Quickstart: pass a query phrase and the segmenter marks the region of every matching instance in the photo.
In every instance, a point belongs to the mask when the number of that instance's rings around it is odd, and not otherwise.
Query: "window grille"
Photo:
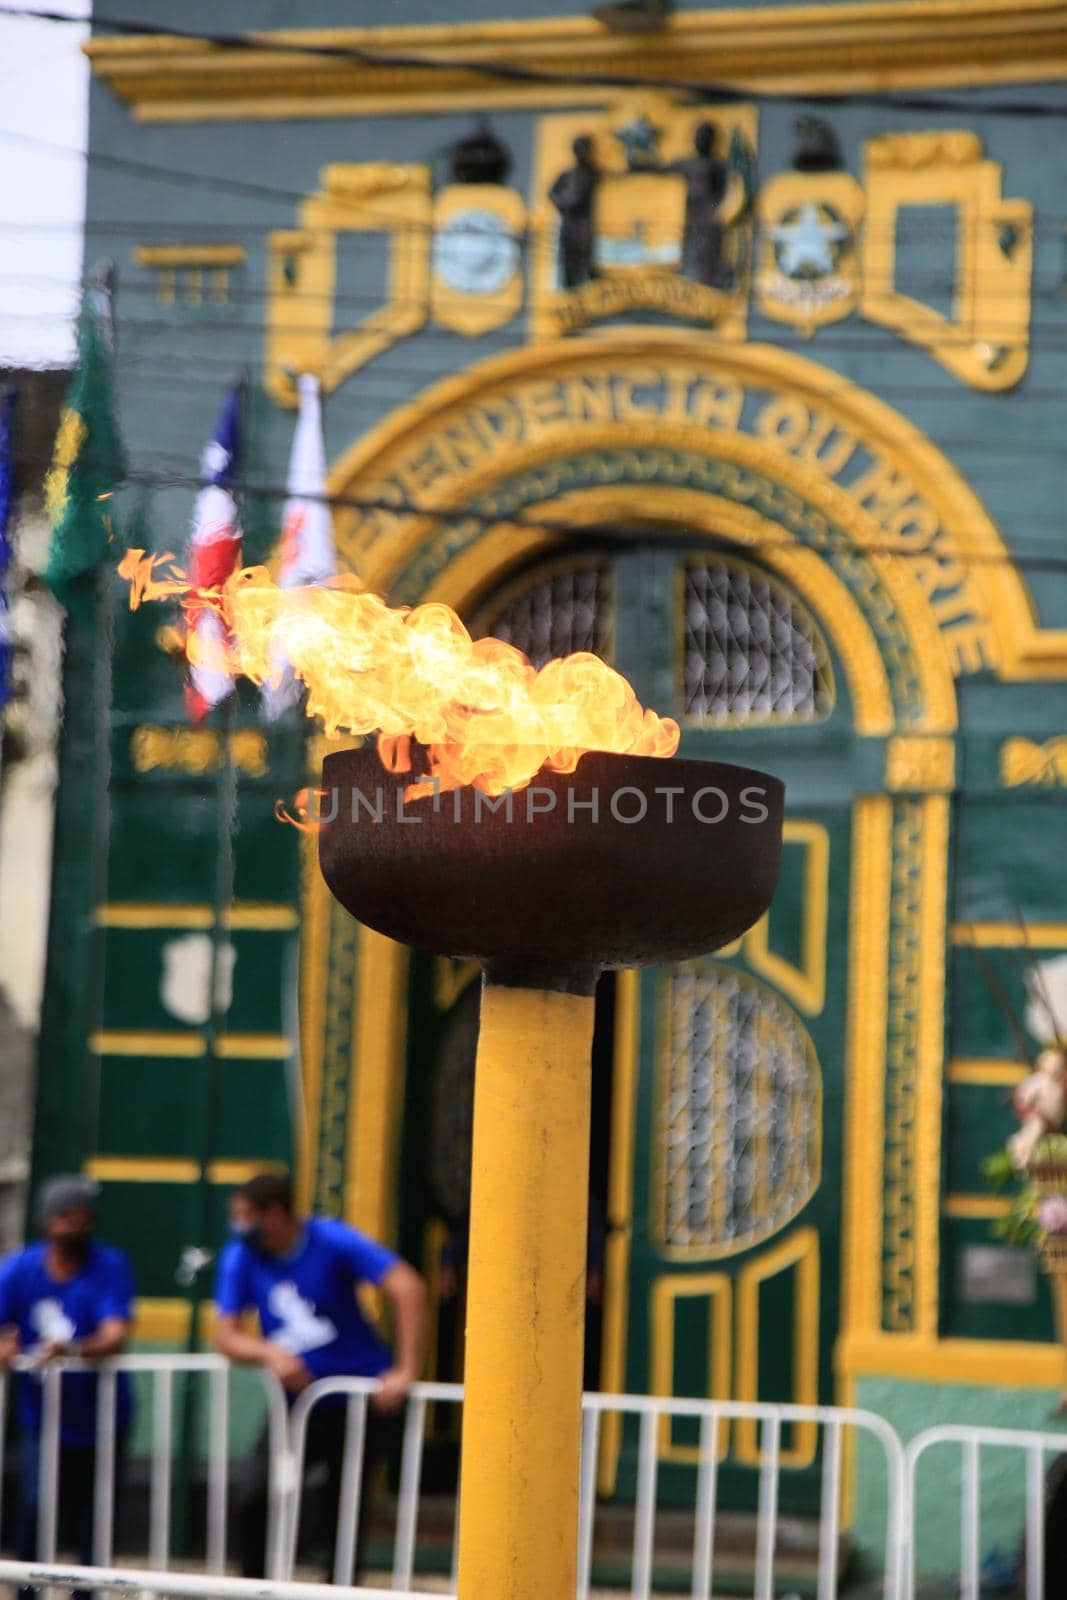
[[[486,632],[519,648],[540,669],[547,661],[576,652],[591,652],[605,659],[611,658],[613,605],[610,568],[601,564],[586,563],[564,567],[538,579],[509,598],[502,609],[491,615]]]
[[[834,704],[833,676],[826,643],[812,618],[786,589],[754,568],[719,560],[688,563],[685,568],[683,686],[684,714],[708,725],[816,721],[828,715]]]
[[[743,974],[711,963],[677,969],[666,982],[665,1083],[659,1114],[660,1165],[662,1177],[662,1241],[668,1248],[702,1257],[730,1255],[766,1239],[788,1224],[805,1205],[818,1184],[821,1155],[821,1076],[812,1041],[791,1008],[770,989]]]

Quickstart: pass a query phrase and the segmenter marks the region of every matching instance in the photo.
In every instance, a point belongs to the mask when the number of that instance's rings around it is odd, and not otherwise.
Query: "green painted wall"
[[[869,1378],[857,1382],[856,1405],[876,1413],[893,1425],[905,1446],[924,1430],[965,1421],[977,1426],[1015,1430],[1063,1431],[1067,1451],[1067,1432],[1056,1392],[1028,1389],[996,1389]],[[920,1462],[917,1473],[916,1570],[920,1580],[945,1580],[959,1573],[959,1538],[963,1456],[958,1445],[938,1444]],[[1021,1549],[1025,1514],[1025,1456],[1019,1449],[986,1448],[982,1451],[980,1481],[982,1561],[1001,1555],[1008,1561]],[[884,1546],[884,1474],[880,1469],[877,1448],[865,1440],[858,1448],[856,1516],[867,1561]]]
[[[184,544],[200,454],[226,386],[243,370],[250,380],[245,509],[248,559],[264,557],[275,539],[293,418],[263,392],[268,234],[290,226],[326,163],[376,159],[429,164],[436,184],[447,182],[447,151],[473,124],[466,114],[187,125],[139,124],[105,86],[93,82],[86,262],[112,257],[118,268],[116,390],[135,488],[122,492],[119,518],[142,512],[157,549]],[[106,713],[93,700],[104,635],[73,623],[68,634],[55,879],[35,1158],[39,1174],[98,1156],[199,1159],[209,1087],[203,1061],[91,1055],[87,1040],[96,1029],[154,1031],[175,1026],[158,1001],[162,947],[176,930],[92,929],[96,901],[208,904],[214,896],[219,809],[214,775],[135,771],[129,737],[140,724],[182,725],[181,676],[156,645],[159,612],[126,613],[115,586],[113,699]],[[1002,395],[971,390],[898,335],[853,316],[806,339],[748,307],[748,339],[799,352],[901,412],[934,443],[978,495],[1025,571],[1041,624],[1067,625],[1062,509],[1067,485],[1063,406],[1067,328],[1063,243],[1067,147],[1027,116],[990,111],[997,99],[1050,98],[1045,88],[956,93],[944,109],[907,109],[866,98],[826,107],[853,175],[860,177],[864,141],[882,133],[971,128],[1004,171],[1004,195],[1030,200],[1035,214],[1031,363],[1022,384]],[[1063,734],[1067,689],[1051,684],[1005,686],[983,673],[961,680],[948,919],[1067,921],[1063,786],[1005,791],[997,769],[1001,742],[1017,732],[1039,741]],[[325,404],[330,459],[437,380],[527,341],[525,315],[476,341],[430,326],[353,374]],[[302,729],[286,724],[269,733],[267,775],[239,777],[233,872],[236,897],[299,907],[298,837],[273,821],[273,803],[305,781]],[[224,1186],[205,1197],[192,1185],[105,1185],[104,1228],[134,1251],[143,1293],[175,1296],[174,1268],[182,1245],[221,1235]],[[825,745],[802,729],[788,758],[777,734],[701,742],[700,752],[794,764],[799,799],[840,808],[881,784],[882,744],[852,739],[843,697]],[[229,1159],[290,1159],[293,1061],[224,1062],[212,1155]],[[294,931],[240,931],[231,1029],[247,1033],[293,1032],[298,942]],[[940,1331],[954,1337],[1046,1341],[1053,1335],[1045,1282],[1028,1306],[970,1306],[958,1292],[962,1251],[988,1239],[984,1222],[943,1222]],[[247,254],[219,306],[160,305],[153,275],[133,261],[138,244],[197,241],[238,242]],[[859,1398],[909,1430],[917,1419],[1041,1421],[1045,1396],[863,1381]],[[1002,1090],[946,1084],[943,1159],[945,1192],[977,1192],[982,1159],[1013,1127]],[[1013,1041],[969,952],[948,953],[947,1056],[1010,1058]],[[541,0],[448,7],[434,0],[346,8],[345,24],[584,13],[585,7]],[[922,227],[901,244],[902,271],[932,305],[947,305],[956,267],[940,230]],[[338,320],[373,303],[386,274],[384,239],[364,234],[343,258]],[[758,171],[761,182],[789,168],[799,101],[759,101]],[[628,669],[664,711],[674,691],[662,655],[666,633],[624,638]],[[539,111],[494,111],[493,125],[514,156],[513,183],[528,196]],[[342,1031],[330,1044],[335,1097],[323,1144],[342,1153],[347,1130],[345,1084],[352,1021],[350,992]],[[829,1115],[841,1129],[843,1012],[824,1020]],[[293,23],[293,6],[235,1],[226,12],[227,29]],[[832,1271],[840,1230],[838,1191],[822,1193],[812,1211]],[[643,1305],[633,1310],[632,1382],[646,1381]],[[164,24],[174,8],[129,0],[115,13]],[[840,936],[847,915],[847,874],[834,878],[834,924]],[[182,27],[217,26],[217,6],[187,6]],[[300,7],[306,26],[338,22],[332,6]],[[238,727],[258,726],[254,696],[241,693]],[[104,765],[111,773],[107,820],[99,806]],[[1008,1538],[1008,1508],[990,1522],[998,1540]],[[654,1061],[650,1041],[641,1066],[647,1095]],[[1006,959],[1003,978],[1018,998],[1020,978]],[[820,1368],[829,1390],[829,1341]]]

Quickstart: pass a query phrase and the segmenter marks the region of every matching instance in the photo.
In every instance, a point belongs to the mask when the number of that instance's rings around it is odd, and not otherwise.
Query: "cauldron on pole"
[[[324,761],[318,857],[327,886],[349,913],[379,933],[432,953],[479,960],[484,974],[475,1080],[465,1395],[460,1497],[459,1593],[462,1600],[572,1600],[576,1581],[594,987],[602,970],[682,961],[728,944],[756,921],[772,900],[780,865],[784,785],[767,774],[732,765],[588,752],[571,774],[541,771],[527,788],[493,798],[469,787],[404,799],[411,775],[386,773],[373,748],[331,754]]]

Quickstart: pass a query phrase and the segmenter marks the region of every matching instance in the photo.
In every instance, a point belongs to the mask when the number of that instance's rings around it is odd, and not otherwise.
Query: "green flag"
[[[98,312],[87,294],[78,325],[78,360],[61,416],[51,467],[44,486],[52,531],[48,562],[42,577],[68,610],[88,614],[94,602],[94,571],[109,554],[111,539],[110,497],[124,474],[123,453],[112,403],[110,359]]]

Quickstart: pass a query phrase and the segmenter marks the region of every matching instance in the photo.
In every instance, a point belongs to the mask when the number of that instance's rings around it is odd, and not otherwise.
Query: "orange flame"
[[[413,785],[408,796],[473,784],[492,796],[525,786],[541,768],[572,772],[584,751],[667,757],[676,751],[680,735],[677,723],[642,708],[628,682],[595,655],[582,652],[552,661],[538,671],[517,648],[494,638],[473,640],[456,613],[440,602],[393,609],[348,575],[307,588],[281,589],[262,566],[236,572],[220,590],[195,590],[170,554],[156,557],[131,549],[118,569],[130,584],[130,605],[177,596],[186,609],[212,605],[226,622],[227,639],[212,647],[226,657],[209,663],[262,684],[276,682],[284,659],[307,688],[307,715],[321,718],[328,735],[378,733],[382,763],[395,773],[414,770],[413,743],[422,747],[418,776],[430,781]],[[189,659],[204,662],[203,646],[190,630]]]

